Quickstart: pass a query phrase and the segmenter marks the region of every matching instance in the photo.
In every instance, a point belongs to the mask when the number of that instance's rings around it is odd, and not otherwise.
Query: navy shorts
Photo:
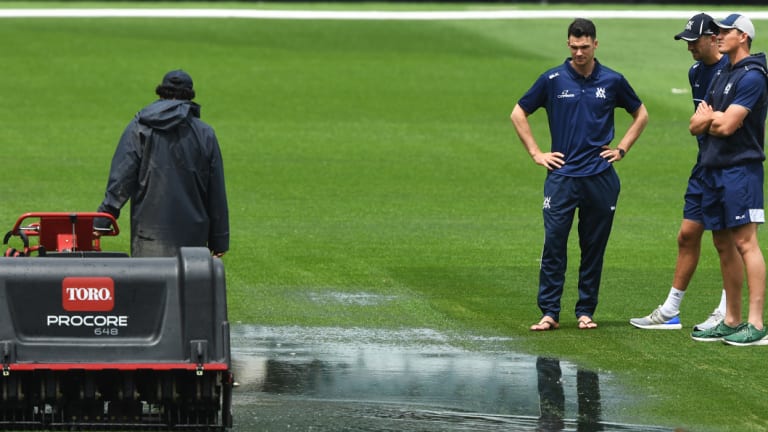
[[[692,170],[688,182],[688,186],[685,193],[684,199],[683,218],[689,220],[703,224],[702,201],[703,194],[702,189],[702,167],[697,163]]]
[[[720,230],[750,223],[765,223],[763,189],[764,175],[763,162],[753,162],[748,164],[723,168],[705,168],[702,173],[702,202],[703,222],[706,230]]]

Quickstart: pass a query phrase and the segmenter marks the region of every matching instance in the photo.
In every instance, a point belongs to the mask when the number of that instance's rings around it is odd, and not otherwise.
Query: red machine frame
[[[101,252],[101,236],[115,236],[119,234],[118,224],[112,214],[100,212],[28,212],[19,217],[11,230],[5,235],[3,244],[7,244],[12,236],[20,237],[24,245],[23,249],[8,248],[5,252],[5,257],[16,256],[29,256],[36,251],[41,257],[48,252]],[[96,218],[107,218],[111,224],[111,228],[105,229],[95,229],[93,223]],[[38,238],[35,244],[30,244],[30,238]],[[36,221],[29,222],[32,218]]]

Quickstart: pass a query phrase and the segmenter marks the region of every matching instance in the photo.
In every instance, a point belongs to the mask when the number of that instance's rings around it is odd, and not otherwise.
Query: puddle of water
[[[397,299],[397,296],[388,296],[363,292],[354,292],[350,293],[344,292],[327,292],[319,293],[313,292],[309,294],[310,299],[317,303],[337,303],[345,305],[370,306],[377,305]]]
[[[600,431],[647,432],[672,430],[648,426],[620,424],[621,412],[631,408],[633,402],[609,375],[582,370],[570,363],[509,352],[501,345],[505,340],[476,338],[471,342],[478,350],[469,351],[453,345],[449,336],[430,330],[389,331],[361,329],[237,326],[232,331],[233,368],[238,382],[233,401],[235,431],[401,431],[405,430],[432,431]]]

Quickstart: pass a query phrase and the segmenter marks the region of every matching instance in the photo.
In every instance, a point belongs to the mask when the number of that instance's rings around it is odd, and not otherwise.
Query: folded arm
[[[725,112],[715,110],[705,102],[701,102],[690,120],[689,131],[692,135],[708,134],[719,137],[724,137],[732,135],[743,125],[743,121],[749,113],[748,109],[740,105],[732,104],[727,108]]]

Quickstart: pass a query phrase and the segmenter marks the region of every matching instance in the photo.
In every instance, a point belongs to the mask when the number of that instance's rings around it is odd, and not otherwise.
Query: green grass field
[[[112,152],[128,119],[154,98],[154,87],[168,69],[184,68],[194,77],[204,119],[215,127],[224,151],[232,229],[232,250],[226,257],[231,321],[254,324],[394,328],[432,328],[448,332],[510,337],[509,350],[560,357],[619,377],[632,393],[643,396],[639,406],[628,408],[622,421],[678,427],[693,431],[763,431],[768,429],[768,412],[765,407],[765,348],[737,348],[692,342],[688,331],[717,305],[721,284],[717,256],[706,233],[701,263],[682,308],[683,332],[644,332],[630,327],[628,318],[647,314],[666,297],[671,281],[686,181],[696,154],[695,142],[686,131],[692,108],[690,96],[672,90],[688,88],[686,72],[692,61],[684,43],[672,40],[686,20],[597,19],[600,61],[626,75],[650,111],[650,126],[625,160],[617,164],[623,188],[604,272],[597,332],[578,332],[573,315],[578,249],[574,234],[560,331],[542,334],[527,331],[539,317],[536,301],[538,260],[543,236],[540,209],[544,169],[533,164],[518,141],[508,117],[516,101],[540,73],[569,56],[565,44],[568,19],[455,21],[321,21],[221,19],[17,19],[0,19],[0,39],[4,40],[0,114],[3,160],[0,219],[8,228],[25,211],[94,211],[102,199]],[[318,294],[378,293],[392,299],[374,306],[317,302]],[[128,212],[120,219],[126,235],[103,241],[107,249],[128,250]],[[768,46],[768,24],[756,20],[755,52]],[[544,112],[531,117],[538,138],[547,137]],[[629,117],[618,112],[620,134]],[[1,7],[29,6],[19,1]]]

